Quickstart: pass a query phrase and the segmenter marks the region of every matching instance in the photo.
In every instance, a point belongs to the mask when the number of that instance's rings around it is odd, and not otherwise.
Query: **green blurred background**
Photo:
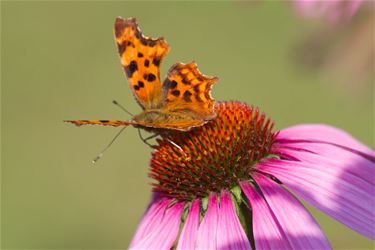
[[[275,120],[278,129],[300,123],[326,123],[342,128],[367,145],[374,146],[374,129],[373,87],[353,96],[345,94],[333,78],[312,70],[305,70],[295,59],[295,50],[300,40],[306,38],[318,25],[303,20],[297,16],[289,4],[284,2],[123,2],[119,1],[109,2],[21,2],[1,1],[1,69],[2,131],[1,229],[2,249],[119,249],[127,246],[150,197],[150,180],[147,175],[151,149],[139,140],[136,129],[128,128],[93,168],[89,162],[117,133],[118,129],[105,127],[77,127],[63,123],[63,119],[129,119],[127,115],[110,102],[116,99],[134,114],[141,110],[133,98],[122,71],[114,42],[112,29],[115,17],[137,17],[144,33],[149,36],[165,36],[172,49],[162,65],[162,77],[170,66],[177,61],[187,62],[194,59],[203,73],[220,77],[211,94],[218,100],[238,100],[257,105]],[[309,207],[335,248],[373,248],[373,242],[352,231],[316,210]]]

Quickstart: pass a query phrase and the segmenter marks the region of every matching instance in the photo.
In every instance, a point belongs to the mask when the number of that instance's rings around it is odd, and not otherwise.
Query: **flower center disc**
[[[190,201],[196,198],[206,197],[211,192],[219,192],[224,188],[230,189],[237,184],[240,180],[249,179],[256,163],[268,155],[275,136],[272,130],[274,125],[265,115],[260,113],[258,108],[251,107],[246,104],[238,102],[220,102],[215,105],[217,117],[203,126],[195,128],[188,132],[170,131],[162,134],[152,158],[149,176],[157,181],[153,183],[154,191],[163,193],[168,196],[184,201]]]

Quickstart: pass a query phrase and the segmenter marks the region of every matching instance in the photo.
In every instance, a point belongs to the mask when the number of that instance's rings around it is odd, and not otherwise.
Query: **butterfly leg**
[[[158,134],[154,134],[148,137],[144,138],[143,137],[139,128],[138,129],[138,133],[140,138],[144,143],[152,148],[156,148],[154,147],[156,146],[149,143],[148,144],[148,140],[152,139],[158,136]]]

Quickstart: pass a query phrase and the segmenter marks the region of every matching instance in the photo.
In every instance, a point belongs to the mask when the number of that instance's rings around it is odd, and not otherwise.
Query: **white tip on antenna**
[[[100,159],[103,155],[103,153],[101,153],[95,157],[92,161],[92,164],[95,164],[99,159],[100,161]]]
[[[126,126],[122,128],[115,136],[107,146],[92,160],[92,164],[94,164],[98,162],[100,160],[104,153],[114,142],[124,130],[126,128],[128,128]]]

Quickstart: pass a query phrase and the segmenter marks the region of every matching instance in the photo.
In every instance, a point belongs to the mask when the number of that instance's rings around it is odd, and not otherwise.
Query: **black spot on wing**
[[[187,102],[191,102],[192,101],[191,98],[192,93],[188,90],[186,90],[183,95],[184,100]]]
[[[138,86],[141,88],[145,87],[144,86],[144,82],[142,81],[138,81]]]
[[[143,54],[142,53],[138,52],[137,56],[140,58],[144,57],[143,56]]]
[[[150,82],[154,81],[156,78],[156,76],[154,74],[150,73],[149,73],[147,77],[147,80]]]
[[[176,88],[177,84],[178,83],[174,80],[172,80],[172,81],[167,78],[164,82],[163,84],[166,88],[170,89],[168,88],[172,89]]]
[[[150,62],[147,58],[144,62],[144,66],[147,67],[149,67]]]
[[[160,64],[160,59],[156,58],[154,58],[152,62],[154,65],[158,67]]]
[[[186,85],[190,85],[191,84],[186,78],[182,78],[182,83]]]
[[[174,90],[170,93],[173,95],[177,97],[180,95],[180,91],[178,90]]]
[[[124,67],[125,72],[128,78],[131,78],[134,72],[138,70],[138,67],[136,61],[132,60],[134,61],[131,61],[129,65]]]
[[[135,47],[134,43],[130,41],[126,41],[126,46],[130,46],[134,48],[135,48]]]
[[[132,60],[129,65],[129,67],[130,71],[134,73],[138,68],[137,63],[136,61]]]
[[[141,88],[137,85],[135,85],[133,86],[136,91],[137,91]]]

